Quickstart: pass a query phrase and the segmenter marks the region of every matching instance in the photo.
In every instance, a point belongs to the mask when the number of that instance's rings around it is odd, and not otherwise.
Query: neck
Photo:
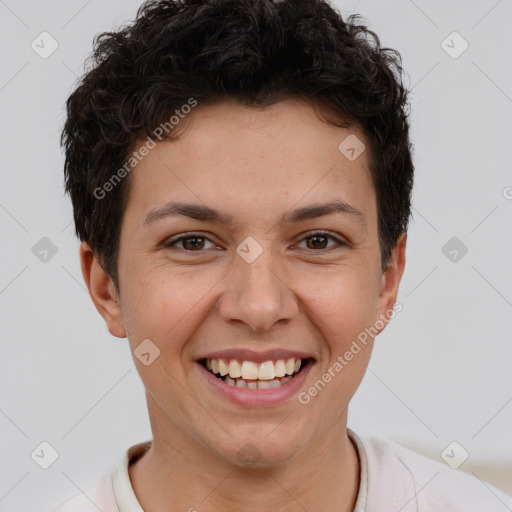
[[[279,510],[283,512],[302,512],[306,510],[321,510],[325,512],[352,512],[355,506],[359,485],[359,462],[356,449],[347,435],[345,414],[345,420],[322,436],[318,443],[313,444],[282,465],[256,468],[242,467],[229,463],[208,451],[185,433],[167,431],[166,440],[153,429],[154,437],[151,447],[144,456],[129,467],[130,478],[136,495],[143,509],[149,512],[163,512],[169,510],[169,503],[175,510],[210,512],[227,511],[258,512],[264,509]]]

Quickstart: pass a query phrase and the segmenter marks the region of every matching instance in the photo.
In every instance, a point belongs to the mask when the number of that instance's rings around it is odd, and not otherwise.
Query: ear
[[[381,284],[381,288],[377,302],[377,311],[378,317],[375,321],[381,320],[380,324],[385,323],[378,331],[379,334],[385,327],[389,321],[393,312],[395,311],[394,307],[396,302],[399,286],[404,271],[405,263],[405,254],[407,237],[406,233],[402,233],[399,238],[395,247],[392,251],[389,265],[382,275]]]
[[[80,258],[82,273],[90,295],[95,307],[104,319],[107,325],[109,332],[114,336],[121,338],[126,337],[126,330],[124,324],[120,300],[115,289],[113,281],[106,273],[86,242],[82,242],[80,246]]]

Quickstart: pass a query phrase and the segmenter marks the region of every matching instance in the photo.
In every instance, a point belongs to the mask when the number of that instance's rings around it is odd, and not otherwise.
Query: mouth
[[[228,385],[233,387],[252,390],[257,390],[275,388],[283,386],[294,379],[298,375],[308,366],[314,363],[314,358],[300,358],[292,357],[285,359],[270,360],[262,362],[257,362],[248,360],[230,359],[217,359],[203,358],[198,361],[207,371]]]

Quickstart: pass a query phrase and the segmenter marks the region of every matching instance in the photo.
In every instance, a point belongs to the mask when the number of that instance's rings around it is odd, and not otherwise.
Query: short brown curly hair
[[[324,0],[149,0],[140,7],[135,20],[118,31],[99,34],[95,38],[91,69],[83,75],[66,104],[68,114],[60,137],[65,153],[65,188],[72,200],[76,233],[80,240],[87,242],[118,290],[117,264],[121,223],[130,185],[129,174],[110,188],[107,200],[98,197],[98,192],[129,159],[133,149],[193,97],[200,105],[211,105],[228,99],[247,106],[263,108],[285,99],[298,98],[324,105],[333,115],[332,125],[340,126],[358,125],[370,143],[371,178],[376,192],[382,269],[387,268],[391,253],[401,233],[407,231],[414,171],[409,138],[407,90],[403,86],[400,54],[395,50],[381,47],[378,37],[362,23],[358,14],[344,19]],[[174,137],[172,130],[166,138]]]

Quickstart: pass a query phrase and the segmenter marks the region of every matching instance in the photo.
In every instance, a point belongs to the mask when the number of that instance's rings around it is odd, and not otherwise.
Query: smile
[[[206,358],[199,361],[206,370],[222,381],[231,386],[239,388],[257,390],[281,387],[298,375],[305,366],[309,360],[292,357],[287,359],[270,360],[259,363],[248,360],[241,361],[236,359],[212,359]]]

